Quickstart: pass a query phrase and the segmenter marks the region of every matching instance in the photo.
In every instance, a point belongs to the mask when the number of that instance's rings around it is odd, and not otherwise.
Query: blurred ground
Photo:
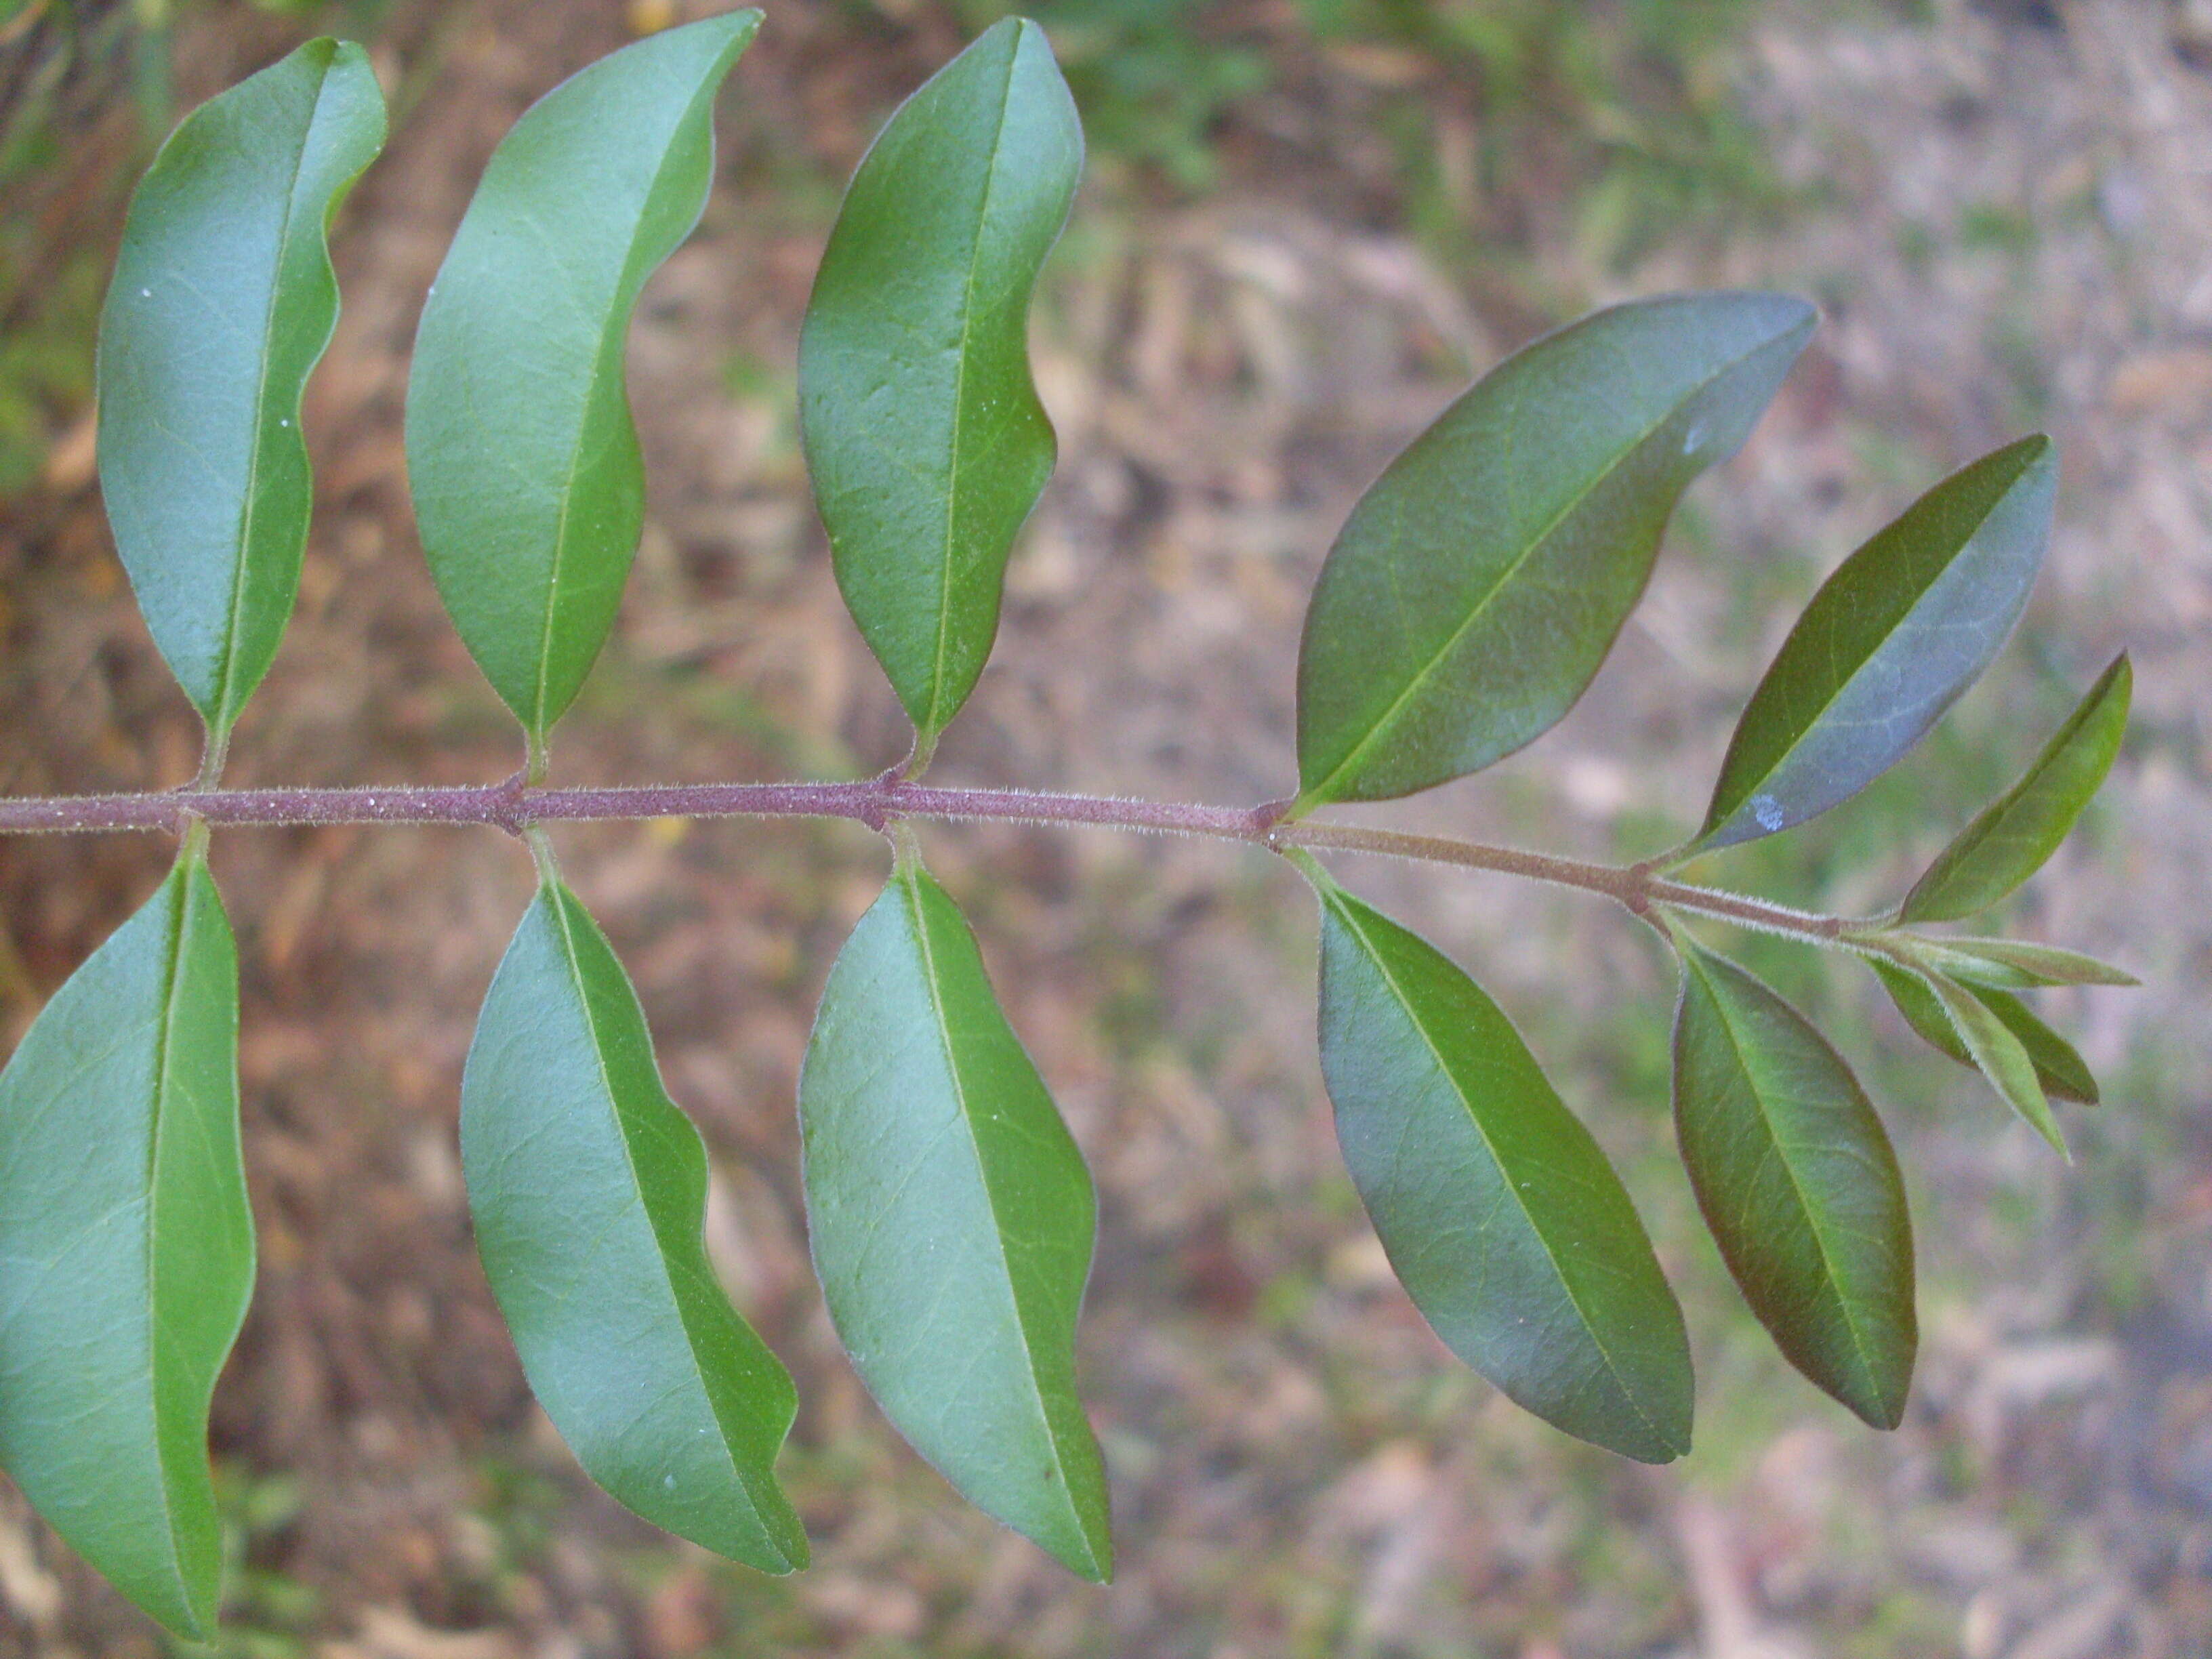
[[[785,1467],[817,1549],[809,1574],[774,1582],[671,1544],[587,1488],[530,1403],[473,1257],[452,1134],[459,1073],[476,1006],[531,876],[502,837],[457,831],[233,832],[216,843],[245,972],[244,1104],[263,1263],[257,1304],[216,1401],[216,1450],[241,1562],[224,1651],[259,1659],[571,1659],[611,1655],[1646,1656],[2177,1659],[2212,1652],[2212,21],[2198,0],[1824,7],[1784,0],[1595,5],[1102,2],[1045,9],[1095,134],[1091,179],[1040,303],[1036,343],[1064,461],[1014,567],[1000,653],[933,776],[1235,802],[1281,794],[1291,779],[1291,665],[1303,598],[1343,511],[1384,459],[1479,370],[1536,330],[1606,300],[1690,284],[1771,283],[1817,297],[1826,326],[1746,454],[1692,492],[1647,602],[1577,712],[1528,755],[1376,818],[1632,858],[1693,823],[1734,713],[1818,575],[1939,473],[2035,425],[2066,454],[2062,531],[2022,638],[1917,757],[1833,819],[1712,863],[1709,873],[1800,903],[1871,909],[2024,761],[2113,649],[2136,653],[2139,713],[2113,783],[2008,926],[2129,963],[2148,989],[2049,994],[2107,1087],[2064,1170],[1966,1076],[1917,1051],[1866,980],[1745,943],[1745,955],[1830,1022],[1888,1115],[1913,1186],[1924,1351],[1906,1425],[1874,1436],[1768,1351],[1701,1235],[1666,1131],[1665,965],[1623,917],[1499,880],[1346,864],[1352,879],[1449,946],[1502,1000],[1624,1168],[1683,1296],[1700,1361],[1698,1450],[1660,1473],[1577,1445],[1516,1413],[1443,1352],[1395,1288],[1337,1162],[1311,1048],[1312,917],[1299,883],[1255,854],[1073,830],[930,830],[933,863],[974,915],[1004,999],[1092,1160],[1103,1206],[1082,1366],[1115,1486],[1119,1581],[1096,1590],[963,1507],[890,1435],[838,1356],[805,1261],[791,1097],[813,995],[885,860],[854,825],[593,827],[559,836],[564,860],[639,981],[670,1082],[717,1156],[710,1242],[738,1302],[795,1372],[805,1401]],[[439,614],[407,514],[398,427],[414,316],[477,167],[516,112],[557,78],[682,4],[471,3],[183,11],[155,52],[130,32],[166,9],[79,5],[81,55],[30,62],[42,6],[0,26],[0,84],[46,98],[44,135],[1,154],[0,787],[18,793],[168,786],[191,775],[198,731],[149,647],[108,546],[93,480],[84,355],[143,106],[189,103],[264,63],[312,24],[368,27],[396,107],[394,141],[341,222],[345,321],[309,401],[321,499],[296,625],[235,741],[233,781],[489,781],[516,763],[507,722]],[[888,107],[997,9],[921,0],[778,0],[723,105],[721,180],[700,234],[648,288],[630,357],[653,500],[623,625],[556,751],[570,781],[865,774],[896,757],[897,711],[838,606],[792,432],[796,325],[839,184]],[[0,1016],[8,1036],[158,878],[166,847],[118,838],[0,845]],[[0,1496],[0,1654],[154,1655],[163,1644],[4,1494]]]

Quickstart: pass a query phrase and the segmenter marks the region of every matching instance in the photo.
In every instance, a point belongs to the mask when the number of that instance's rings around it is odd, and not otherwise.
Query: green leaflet
[[[204,854],[204,832],[195,834],[162,886],[55,994],[0,1076],[0,1462],[43,1517],[140,1609],[174,1632],[198,1638],[212,1633],[219,1600],[222,1547],[206,1446],[213,1384],[242,1323],[252,1286],[255,1251],[239,1141],[236,947]]]
[[[1299,860],[1322,900],[1320,1032],[1321,1060],[1349,1170],[1394,1267],[1418,1308],[1449,1347],[1517,1403],[1572,1435],[1645,1462],[1665,1463],[1690,1448],[1693,1377],[1681,1315],[1627,1194],[1589,1133],[1559,1099],[1508,1019],[1468,977],[1432,946],[1340,889],[1309,860]]]
[[[1656,299],[1607,309],[1536,341],[1493,368],[1395,460],[1355,507],[1322,568],[1305,621],[1298,672],[1299,796],[1293,815],[1328,802],[1401,796],[1476,770],[1528,743],[1559,720],[1589,684],[1646,584],[1668,515],[1690,481],[1739,447],[1814,329],[1813,308],[1788,295],[1721,293]]]
[[[1031,382],[1027,350],[1027,313],[1039,270],[1064,222],[1081,171],[1084,146],[1076,110],[1042,29],[1011,18],[988,31],[896,111],[857,170],[822,260],[800,339],[799,374],[803,443],[841,588],[852,614],[915,726],[921,761],[975,686],[993,645],[1011,545],[1054,465],[1055,437]]]
[[[1093,1253],[1096,1203],[1089,1172],[1035,1069],[1000,1012],[965,919],[908,850],[838,956],[825,987],[800,1081],[804,1170],[812,1256],[835,1326],[860,1377],[898,1431],[969,1499],[1094,1582],[1110,1577],[1111,1547],[1103,1462],[1074,1387],[1074,1330]]]
[[[2141,982],[2125,971],[2086,954],[2045,945],[2013,939],[1955,937],[1932,938],[1900,934],[1918,963],[1954,979],[1984,987],[2009,989],[2087,984],[2133,988]]]
[[[2042,866],[2065,836],[2099,787],[2116,757],[2124,734],[2131,693],[2131,668],[2124,653],[2114,659],[2014,787],[1977,817],[1943,851],[1908,894],[1899,913],[1903,922],[1954,920],[1984,910],[2014,890]]]
[[[1901,1421],[1917,1348],[1912,1239],[1899,1166],[1882,1124],[1844,1060],[1806,1019],[1759,979],[1677,934],[1685,974],[1674,1031],[1674,1115],[1682,1156],[1706,1223],[1748,1304],[1793,1365],[1875,1428],[1893,1429]]]
[[[381,149],[386,131],[382,95],[361,46],[321,38],[202,105],[172,133],[133,197],[99,329],[99,472],[118,551],[156,644],[209,726],[210,757],[218,763],[236,715],[271,663],[295,601],[312,505],[312,477],[299,425],[304,384],[335,329],[339,299],[325,241],[329,223],[351,184]]]
[[[1909,750],[1990,662],[2023,609],[2050,538],[2058,468],[2051,440],[2036,434],[1990,454],[1941,482],[1838,566],[1808,605],[1739,718],[1696,848],[1717,848],[1780,831],[1816,816],[1858,792]]]
[[[520,923],[489,989],[464,1073],[461,1122],[464,1166],[480,1255],[534,1393],[587,1474],[641,1517],[726,1557],[775,1574],[805,1565],[809,1550],[800,1522],[774,1479],[773,1463],[797,1409],[790,1376],[721,1292],[701,1243],[708,1167],[699,1134],[665,1093],[639,1000],[608,943],[573,893],[550,878]]]
[[[2100,1096],[2095,1079],[2074,1048],[2039,1019],[2019,998],[2005,991],[1969,985],[1966,988],[1991,1010],[2021,1042],[2028,1054],[2046,1096],[2083,1104],[2097,1104]],[[1923,1041],[1960,1064],[1973,1069],[1976,1064],[1934,993],[1917,975],[1885,958],[1868,957],[1869,962],[1908,1024]]]
[[[609,633],[642,527],[644,473],[623,384],[623,348],[629,317],[643,283],[696,225],[707,198],[713,162],[712,109],[715,93],[761,19],[746,9],[654,33],[598,61],[543,97],[520,118],[494,154],[432,288],[420,323],[406,403],[406,458],[422,538],[440,594],[474,659],[525,728],[539,770],[546,733],[573,699]]]
[[[2033,1060],[2023,1043],[1992,1009],[1971,991],[1939,974],[1928,974],[1923,980],[1941,1004],[1962,1045],[1998,1094],[2070,1163],[2071,1158],[2061,1129],[2045,1097]]]

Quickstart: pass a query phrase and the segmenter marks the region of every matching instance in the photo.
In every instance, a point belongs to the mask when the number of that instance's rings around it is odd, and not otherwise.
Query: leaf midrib
[[[1975,541],[2039,459],[2049,453],[2047,446],[2037,451],[1994,495],[1972,527],[1920,585],[1912,598],[1876,641],[1868,647],[1848,672],[1838,678],[1789,744],[1757,775],[1748,780],[1724,807],[1717,797],[1698,839],[1700,842],[1735,822],[1748,803],[1780,774],[1820,727],[1823,720],[1847,690],[1864,675]],[[1753,695],[1751,706],[1754,708],[1795,636],[1795,629]],[[1846,568],[1862,547],[1838,567],[1838,574]],[[1729,768],[1724,757],[1723,777],[1726,781]]]
[[[262,344],[253,401],[254,416],[246,488],[241,499],[235,541],[238,554],[233,566],[231,605],[225,631],[210,738],[211,749],[219,752],[237,714],[229,702],[236,671],[237,641],[244,610],[252,526],[261,467],[270,368],[270,343],[275,334],[285,252],[291,240],[302,176],[337,55],[335,50],[319,74],[311,112],[292,165],[292,176],[276,240],[276,269],[272,273],[262,332]]]
[[[636,1164],[624,1115],[619,1106],[588,988],[585,983],[568,908],[573,900],[565,890],[549,884],[541,890],[550,902],[559,927],[562,954],[592,1047],[593,1060],[633,1191],[653,1244],[653,1254],[683,1339],[682,1346],[708,1416],[715,1423],[715,1444],[738,1492],[743,1496],[761,1538],[789,1570],[794,1566],[771,1532],[736,1457],[720,1419],[673,1276]]]
[[[1037,1355],[1021,1297],[1014,1290],[1013,1273],[994,1193],[969,1104],[968,1093],[942,998],[930,927],[921,890],[919,869],[910,865],[900,873],[933,1012],[960,1121],[968,1127],[967,1141],[975,1158],[977,1177],[991,1220],[991,1238],[997,1250],[1026,1363],[1023,1369],[1056,1471],[1058,1488],[1093,1566],[1097,1566],[1097,1553],[1075,1500],[1060,1441],[1045,1403],[1037,1366]]]
[[[1782,1167],[1820,1255],[1823,1285],[1827,1287],[1844,1320],[1865,1382],[1887,1413],[1896,1405],[1881,1382],[1850,1296],[1844,1291],[1820,1217],[1807,1200],[1804,1185],[1776,1127],[1725,999],[1714,990],[1712,980],[1699,965],[1685,963],[1705,982],[1708,997],[1719,1016],[1723,1032],[1759,1112],[1759,1120],[1778,1164]]]
[[[1364,926],[1336,893],[1328,901],[1355,934],[1427,1049],[1437,1067],[1461,1103],[1529,1231],[1538,1241],[1562,1291],[1625,1401],[1659,1444],[1679,1455],[1686,1449],[1654,1422],[1596,1328],[1543,1228],[1540,1225],[1482,1121],[1421,1018]]]
[[[1447,637],[1340,763],[1320,783],[1304,790],[1292,812],[1329,803],[1334,787],[1399,720],[1407,705],[1425,689],[1440,666],[1487,612],[1499,593],[1577,510],[1635,453],[1713,384],[1788,335],[1784,330],[1732,357],[1682,393],[1662,415],[1619,449],[1528,541],[1472,607],[1465,619]]]
[[[963,286],[950,433],[948,436],[944,542],[941,561],[937,631],[927,718],[921,732],[925,743],[942,727],[939,712],[945,698],[945,659],[948,653],[955,566],[955,529],[957,514],[959,469],[969,349],[975,322],[975,292],[981,259],[984,226],[988,222],[1007,124],[1012,93],[1027,24],[1018,21],[1000,95],[998,116],[984,174],[982,198],[977,210]]]

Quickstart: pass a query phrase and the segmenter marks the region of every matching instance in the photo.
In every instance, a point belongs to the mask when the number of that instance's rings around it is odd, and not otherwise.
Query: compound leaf
[[[312,506],[312,476],[299,424],[304,385],[335,329],[339,300],[325,238],[346,191],[383,146],[384,100],[361,46],[321,38],[206,102],[185,118],[167,141],[132,198],[99,331],[98,471],[117,545],[155,642],[209,727],[210,754],[219,758],[238,713],[271,663],[295,601]]]
[[[203,852],[204,833],[194,835],[164,884],[55,994],[0,1076],[0,1462],[46,1522],[144,1613],[180,1636],[211,1635],[221,1592],[222,1539],[206,1447],[211,1392],[244,1318],[253,1281],[254,1245],[240,1148],[236,947]]]
[[[1462,971],[1429,944],[1340,889],[1309,861],[1302,861],[1323,902],[1319,1029],[1322,1064],[1348,1169],[1400,1280],[1444,1344],[1519,1404],[1570,1434],[1643,1462],[1663,1464],[1689,1449],[1693,1378],[1681,1314],[1626,1192],[1591,1135],[1559,1100],[1507,1018]]]
[[[2119,750],[2131,694],[2131,668],[2124,653],[2111,664],[2018,782],[1973,820],[1942,852],[1911,890],[1900,908],[1899,920],[1908,922],[1959,919],[1986,908],[2016,889],[2042,866],[2065,836],[2105,777]]]
[[[2023,609],[2049,540],[2057,478],[2057,456],[2049,438],[2036,434],[1995,452],[1943,480],[1846,559],[1817,591],[1754,692],[1731,739],[1697,848],[1717,848],[1778,832],[1818,815],[1856,793],[1905,755],[1988,665]]]
[[[464,1166],[480,1255],[535,1395],[587,1474],[642,1518],[726,1557],[775,1574],[805,1565],[804,1528],[772,1474],[774,1461],[797,1410],[790,1376],[720,1291],[701,1242],[708,1166],[699,1133],[665,1094],[636,994],[605,937],[572,892],[549,878],[520,923],[489,987],[464,1073],[460,1123]]]
[[[1911,1234],[1899,1163],[1881,1121],[1843,1058],[1790,1004],[1741,968],[1682,939],[1684,980],[1674,1031],[1674,1117],[1683,1158],[1705,1218],[1746,1299],[1785,1356],[1812,1381],[1876,1429],[1893,1429],[1902,1418],[1917,1346]]]
[[[1604,310],[1533,343],[1492,369],[1402,453],[1356,506],[1322,569],[1305,621],[1298,672],[1297,738],[1302,792],[1293,812],[1333,801],[1401,796],[1481,769],[1532,740],[1558,720],[1586,688],[1646,584],[1667,517],[1689,482],[1738,449],[1814,327],[1812,307],[1786,295],[1716,293],[1650,300]]]
[[[2097,1104],[2100,1095],[2095,1079],[2074,1048],[2039,1018],[2020,998],[2005,991],[1969,985],[1967,990],[1986,1005],[2023,1044],[2047,1097],[2083,1104]],[[1918,975],[1888,960],[1870,957],[1869,963],[1907,1024],[1923,1041],[1960,1064],[1973,1069],[1976,1064],[1936,996]]]
[[[2002,1098],[2063,1157],[2071,1161],[2063,1133],[2045,1097],[2033,1062],[2023,1043],[1990,1007],[1969,989],[1936,973],[1923,979],[1937,999],[1974,1063]]]
[[[538,766],[548,731],[573,699],[609,633],[642,527],[645,478],[623,382],[623,339],[642,283],[696,225],[707,198],[713,163],[712,108],[716,91],[761,20],[748,9],[653,33],[584,69],[529,108],[495,151],[430,291],[417,334],[406,406],[406,457],[421,535],[438,590],[473,658],[524,726]]]
[[[1108,1502],[1101,1457],[1074,1388],[1075,1326],[1093,1254],[1096,1205],[1091,1180],[1078,1149],[992,993],[975,939],[958,909],[908,850],[838,956],[826,984],[799,1085],[805,1176],[812,1258],[837,1332],[862,1380],[899,1432],[971,1501],[1094,1582],[1111,1575]]]
[[[972,690],[992,647],[1012,543],[1054,468],[1056,439],[1031,381],[1026,340],[1028,308],[1040,268],[1066,217],[1081,170],[1084,148],[1076,109],[1041,28],[1011,18],[989,29],[896,111],[855,173],[820,265],[799,347],[802,436],[840,586],[853,616],[916,727],[921,759]]]

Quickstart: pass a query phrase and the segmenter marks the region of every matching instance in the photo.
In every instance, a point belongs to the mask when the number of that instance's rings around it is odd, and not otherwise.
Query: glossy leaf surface
[[[995,1001],[973,935],[953,902],[908,852],[840,953],[825,987],[799,1086],[805,1187],[812,1257],[836,1331],[863,1382],[898,1431],[968,1498],[1086,1577],[1103,1583],[1112,1571],[1107,1495],[1101,1457],[1074,1389],[1075,1327],[1094,1249],[1096,1203],[1089,1171],[1036,1071]]]
[[[2057,1151],[2070,1162],[2070,1153],[2025,1046],[1993,1010],[1969,989],[1936,974],[1924,978],[1975,1064],[2002,1097]]]
[[[296,592],[312,505],[312,474],[299,423],[304,385],[334,330],[339,298],[325,240],[329,222],[349,188],[383,145],[384,102],[362,46],[318,39],[197,108],[167,140],[133,197],[100,323],[98,355],[99,473],[116,544],[156,645],[205,720],[216,750],[274,657]]]
[[[207,1445],[210,1394],[244,1317],[254,1279],[253,1234],[240,1158],[237,1070],[238,981],[235,945],[210,873],[194,845],[151,898],[55,994],[0,1076],[0,1462],[46,1521],[138,1607],[172,1631],[196,1638],[211,1633],[218,1606],[222,1549]]]
[[[2100,1094],[2094,1075],[2072,1046],[2037,1017],[2019,997],[2001,990],[1969,985],[1968,989],[1998,1017],[2027,1051],[2046,1096],[2083,1104],[2098,1104]],[[1918,975],[1881,958],[1868,959],[1906,1023],[1923,1041],[1960,1065],[1975,1069],[1976,1063],[1954,1029],[1940,1000]]]
[[[738,11],[652,34],[598,61],[548,94],[525,112],[493,155],[428,295],[416,343],[406,408],[406,456],[421,535],[439,591],[469,650],[537,748],[575,695],[610,631],[642,527],[645,477],[624,386],[623,346],[630,315],[645,280],[691,231],[706,203],[713,163],[712,108],[716,91],[760,21],[757,11]]]
[[[1027,313],[1038,272],[1065,220],[1081,170],[1084,148],[1075,107],[1041,28],[1011,18],[989,29],[897,110],[856,171],[823,258],[800,338],[799,372],[803,442],[841,587],[851,612],[917,729],[923,756],[970,693],[990,652],[999,619],[1003,575],[1014,539],[1054,465],[1055,436],[1032,384],[1027,349]]]
[[[1734,733],[1697,846],[1717,848],[1778,832],[1808,819],[1855,794],[1905,754],[1990,664],[2023,609],[2050,538],[2057,477],[2057,456],[2049,439],[2038,434],[1981,459],[1936,485],[1840,564],[1814,595],[1754,692]]]
[[[557,883],[544,886],[519,927],[489,989],[464,1073],[461,1122],[464,1166],[480,1255],[534,1393],[584,1469],[606,1491],[647,1520],[732,1559],[777,1574],[805,1565],[808,1547],[799,1521],[774,1479],[773,1464],[796,1411],[796,1393],[784,1368],[731,1306],[715,1279],[701,1240],[709,1170],[699,1133],[665,1095],[636,994],[606,940],[574,896]]]
[[[2124,735],[2131,692],[2131,667],[2124,653],[2111,664],[2019,781],[1975,819],[1944,850],[1909,893],[1899,913],[1904,922],[1952,920],[1976,914],[2008,895],[2040,868],[2063,839],[2109,771]]]
[[[1645,1462],[1665,1463],[1689,1449],[1694,1382],[1681,1316],[1627,1194],[1592,1136],[1559,1100],[1510,1023],[1474,982],[1433,947],[1311,870],[1322,901],[1320,1033],[1322,1065],[1347,1166],[1395,1269],[1417,1306],[1447,1346],[1520,1405],[1574,1436]]]
[[[1706,1223],[1747,1300],[1786,1357],[1811,1380],[1875,1428],[1893,1429],[1902,1418],[1917,1347],[1912,1242],[1901,1174],[1887,1134],[1850,1068],[1815,1028],[1771,989],[1741,969],[1683,939],[1684,985],[1674,1030],[1674,1114],[1682,1156]]]
[[[1589,684],[1646,584],[1667,518],[1690,481],[1738,449],[1810,334],[1815,314],[1804,301],[1783,295],[1716,293],[1644,301],[1603,311],[1533,343],[1492,370],[1401,453],[1356,506],[1323,566],[1305,621],[1298,672],[1299,811],[1327,802],[1400,796],[1480,769],[1534,739],[1561,717]]]

